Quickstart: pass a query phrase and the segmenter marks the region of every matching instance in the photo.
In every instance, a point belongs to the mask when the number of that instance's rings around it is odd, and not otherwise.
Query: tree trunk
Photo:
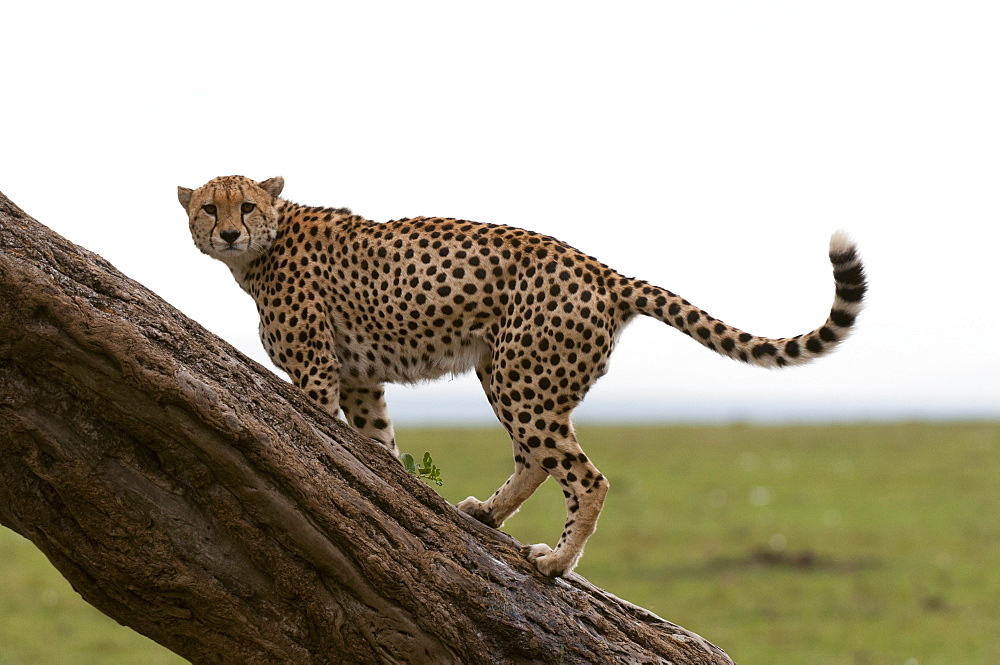
[[[696,635],[596,588],[577,575],[555,580],[543,578],[520,555],[518,542],[461,514],[420,481],[408,475],[387,451],[324,413],[305,397],[93,254],[52,233],[0,194],[0,522],[34,542],[88,603],[195,663],[642,663],[731,664],[724,652]]]

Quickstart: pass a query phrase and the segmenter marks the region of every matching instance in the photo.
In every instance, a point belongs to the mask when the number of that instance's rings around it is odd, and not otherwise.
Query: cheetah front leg
[[[379,383],[365,384],[355,384],[344,381],[340,387],[340,406],[347,422],[354,426],[360,433],[381,443],[397,457],[399,452],[395,442],[393,427],[390,420],[384,394],[384,385]]]
[[[292,382],[331,415],[338,417],[341,409],[340,380],[341,365],[333,350],[333,338],[329,335],[310,335],[304,324],[309,314],[308,310],[296,310],[298,328],[288,328],[275,324],[267,327],[264,322],[267,313],[262,309],[259,331],[261,341],[274,364],[286,372]]]
[[[329,413],[337,418],[342,410],[345,420],[362,434],[376,440],[398,456],[393,430],[384,398],[384,386],[380,383],[362,383],[340,379],[341,364],[333,351],[333,340],[328,336],[310,335],[304,330],[297,334],[280,330],[271,331],[261,323],[261,340],[275,364],[285,370],[293,382]]]

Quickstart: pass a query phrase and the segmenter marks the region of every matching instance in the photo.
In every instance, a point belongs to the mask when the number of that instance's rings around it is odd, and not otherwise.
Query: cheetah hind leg
[[[577,442],[570,427],[567,437],[557,441],[555,447],[534,450],[532,456],[560,485],[566,502],[567,516],[563,531],[554,550],[545,544],[535,544],[525,548],[525,554],[541,573],[550,576],[563,576],[573,571],[582,556],[587,540],[596,530],[596,526],[609,486],[608,481],[588,459]]]
[[[551,432],[526,434],[524,444],[514,439],[515,459],[515,473],[488,500],[483,501],[470,497],[459,503],[457,508],[494,528],[501,526],[540,485],[550,474],[560,484],[566,501],[567,517],[563,532],[555,549],[545,544],[537,544],[525,547],[524,554],[546,576],[562,576],[572,571],[582,555],[586,542],[593,533],[609,487],[608,481],[588,459],[577,442],[568,422],[558,429],[561,435],[558,439]]]
[[[361,434],[377,441],[386,447],[393,455],[398,457],[399,451],[396,445],[393,429],[384,397],[384,387],[382,383],[364,384],[350,384],[342,381],[340,388],[340,406],[347,422],[357,429]]]
[[[529,463],[526,458],[529,447],[522,442],[518,442],[510,413],[501,405],[502,400],[498,397],[503,391],[505,377],[494,371],[488,359],[477,368],[476,374],[497,417],[511,435],[515,465],[513,475],[485,501],[481,501],[475,497],[471,496],[458,503],[456,507],[481,522],[494,528],[499,528],[511,516],[517,512],[523,502],[528,499],[547,477],[546,471],[537,464]],[[532,441],[540,441],[537,436],[533,436]]]
[[[515,456],[515,471],[501,487],[485,502],[471,496],[457,504],[457,508],[489,526],[499,528],[510,517],[517,512],[523,502],[530,497],[547,477],[544,470],[536,466],[526,465],[519,456]]]

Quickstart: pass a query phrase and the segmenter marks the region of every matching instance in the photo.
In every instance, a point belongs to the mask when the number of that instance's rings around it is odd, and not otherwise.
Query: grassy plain
[[[742,665],[991,665],[1000,662],[1000,423],[912,424],[827,426],[580,426],[577,431],[584,448],[613,484],[606,508],[578,571],[599,586],[699,633],[726,649]],[[82,602],[29,544],[5,529],[0,534],[0,665],[179,663],[184,662],[100,614]],[[512,465],[509,442],[500,429],[443,428],[402,431],[401,448],[417,457],[430,450],[446,483],[438,490],[451,502],[472,494],[485,499],[506,477]],[[524,542],[550,542],[561,532],[564,507],[558,488],[549,481],[503,529]]]

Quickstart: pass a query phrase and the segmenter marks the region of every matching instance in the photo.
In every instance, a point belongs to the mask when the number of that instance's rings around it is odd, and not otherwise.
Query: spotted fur
[[[486,502],[470,497],[457,506],[486,524],[499,528],[549,475],[563,487],[568,517],[555,550],[543,544],[531,546],[526,553],[544,575],[562,575],[574,569],[596,524],[609,484],[578,444],[569,416],[597,379],[607,371],[609,357],[623,328],[638,314],[658,318],[715,352],[752,365],[774,367],[801,364],[830,351],[847,336],[861,307],[866,287],[864,271],[854,244],[842,233],[834,234],[829,247],[836,289],[830,316],[819,328],[798,337],[775,339],[755,336],[725,324],[670,291],[623,275],[554,238],[517,228],[441,218],[418,218],[376,223],[341,209],[301,206],[278,197],[284,184],[280,177],[257,183],[240,175],[214,179],[196,190],[178,188],[197,248],[229,266],[238,283],[258,304],[261,339],[269,355],[309,396],[335,415],[340,411],[356,429],[397,453],[384,397],[384,382],[410,383],[474,369],[497,416],[513,439],[514,473]]]

